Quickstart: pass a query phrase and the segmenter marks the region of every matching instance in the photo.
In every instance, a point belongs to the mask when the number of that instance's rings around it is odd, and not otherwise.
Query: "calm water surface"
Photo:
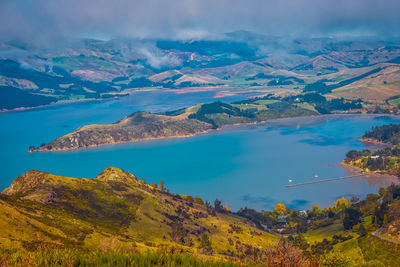
[[[391,123],[400,123],[400,119],[395,117],[348,116],[344,115],[287,119],[269,122],[258,126],[232,127],[213,133],[190,138],[149,141],[137,143],[112,145],[77,151],[30,154],[26,152],[29,145],[38,145],[43,142],[48,142],[85,124],[113,122],[137,110],[162,111],[188,106],[196,103],[213,101],[213,95],[209,93],[177,95],[170,93],[159,93],[150,92],[138,94],[116,101],[63,105],[30,111],[0,114],[0,189],[4,189],[18,176],[30,169],[36,169],[60,175],[93,178],[108,166],[114,166],[144,177],[147,182],[164,180],[166,185],[172,192],[195,195],[210,201],[218,198],[234,210],[246,206],[258,209],[271,209],[277,202],[284,202],[287,206],[301,209],[311,207],[315,202],[323,207],[331,205],[336,198],[354,196],[363,197],[368,193],[377,192],[380,186],[385,186],[393,182],[394,178],[359,178],[319,184],[288,189],[284,187],[290,178],[295,183],[313,180],[316,173],[320,179],[349,175],[349,171],[336,164],[342,161],[347,151],[351,149],[364,149],[364,145],[357,141],[365,131],[373,126]],[[230,101],[238,99],[234,97],[223,100]]]

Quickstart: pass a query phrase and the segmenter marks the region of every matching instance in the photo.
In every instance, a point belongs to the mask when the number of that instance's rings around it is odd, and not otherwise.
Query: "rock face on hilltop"
[[[139,251],[164,247],[184,249],[188,253],[204,253],[197,249],[202,234],[207,234],[213,246],[207,253],[225,255],[229,246],[231,256],[243,253],[239,250],[245,245],[249,248],[265,248],[276,242],[277,238],[256,228],[253,223],[227,212],[219,213],[202,201],[194,203],[194,199],[168,193],[164,185],[150,185],[138,180],[136,176],[117,168],[108,167],[93,179],[63,177],[35,170],[31,170],[17,178],[11,185],[0,194],[0,251],[5,240],[13,243],[13,247],[21,247],[35,250],[37,246],[44,244],[49,247],[66,248],[72,247],[87,250],[107,251],[111,250],[128,251]],[[233,234],[231,224],[242,231]]]

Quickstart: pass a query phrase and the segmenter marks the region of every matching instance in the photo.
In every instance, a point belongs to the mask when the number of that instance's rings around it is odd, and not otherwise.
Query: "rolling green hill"
[[[191,255],[200,255],[204,258],[237,260],[251,257],[242,251],[241,247],[253,250],[266,249],[279,241],[277,237],[256,228],[253,223],[229,212],[223,213],[217,212],[199,198],[193,199],[169,193],[163,185],[151,185],[138,180],[136,176],[116,168],[108,167],[94,179],[73,178],[58,176],[43,172],[32,170],[17,178],[0,196],[0,251],[15,249],[33,252],[44,246],[49,249],[67,249],[83,251],[101,251],[138,252],[181,251]]]

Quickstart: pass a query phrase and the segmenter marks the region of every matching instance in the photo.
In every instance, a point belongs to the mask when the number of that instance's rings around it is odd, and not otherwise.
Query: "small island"
[[[315,93],[309,93],[292,96],[281,97],[269,94],[263,97],[254,98],[236,102],[230,104],[219,102],[198,105],[163,113],[136,112],[114,123],[105,125],[86,125],[47,144],[43,144],[39,147],[31,146],[28,152],[58,151],[79,149],[103,145],[166,138],[175,138],[188,137],[219,129],[226,125],[249,123],[258,123],[273,119],[301,116],[307,116],[334,113],[358,113],[363,112],[362,100],[347,100],[340,98],[328,100],[322,95]]]

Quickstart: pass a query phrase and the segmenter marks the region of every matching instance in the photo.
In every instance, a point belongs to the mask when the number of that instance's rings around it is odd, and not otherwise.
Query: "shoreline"
[[[400,178],[394,175],[382,172],[378,172],[376,171],[372,172],[370,171],[366,171],[357,167],[352,166],[348,165],[343,162],[339,162],[341,163],[337,163],[337,165],[343,168],[352,174],[365,174],[361,177],[363,178],[367,178],[388,179],[394,180],[392,181],[400,185]]]
[[[304,116],[294,117],[280,118],[262,121],[258,122],[238,123],[223,126],[219,128],[215,129],[211,129],[201,132],[189,135],[165,136],[150,138],[136,139],[138,140],[122,141],[100,144],[90,145],[83,147],[73,148],[69,148],[46,150],[40,150],[28,151],[28,153],[42,153],[42,152],[46,153],[68,151],[84,150],[87,149],[110,145],[123,144],[136,143],[146,141],[152,141],[166,139],[172,139],[189,138],[216,132],[229,131],[239,130],[241,127],[246,128],[253,126],[258,127],[269,122],[294,119],[303,118],[312,118],[333,115],[338,115],[336,114],[330,114],[326,115],[318,115]],[[230,128],[236,128],[234,129],[228,129]],[[72,132],[67,134],[74,133]]]
[[[394,145],[390,143],[384,142],[371,138],[365,138],[363,137],[357,140],[365,144],[380,145],[385,146],[394,147]]]
[[[214,133],[229,131],[235,131],[243,129],[254,129],[260,127],[275,128],[279,128],[293,126],[294,122],[298,126],[300,121],[301,126],[309,126],[322,123],[333,120],[346,119],[350,117],[354,117],[371,118],[383,116],[383,114],[362,114],[357,113],[353,114],[325,114],[306,116],[291,117],[277,118],[258,122],[238,123],[226,125],[216,129],[211,129],[197,133],[188,135],[164,136],[125,141],[120,141],[108,143],[89,145],[84,147],[55,149],[49,150],[40,150],[28,151],[28,153],[45,153],[69,151],[75,151],[113,145],[135,143],[147,141],[153,141],[167,139],[177,139],[194,137]],[[400,115],[389,115],[392,117],[400,117]],[[72,132],[67,134],[74,133]]]
[[[105,99],[101,98],[89,98],[87,99],[65,100],[59,101],[52,103],[49,104],[32,107],[20,107],[12,109],[2,109],[0,110],[0,114],[7,113],[21,112],[28,111],[38,110],[44,108],[50,108],[59,106],[63,105],[67,105],[77,103],[82,103],[89,102],[113,100],[117,99],[119,98],[109,98]]]
[[[186,135],[170,136],[162,137],[146,138],[130,141],[121,141],[109,143],[90,145],[84,147],[74,148],[59,149],[49,150],[40,150],[28,151],[28,153],[49,153],[54,152],[73,151],[82,150],[99,147],[103,146],[123,144],[136,143],[146,141],[150,141],[166,139],[175,139],[188,138],[197,136],[215,131],[216,130],[208,130],[196,134]]]
[[[130,91],[127,91],[125,95],[117,94],[115,94],[115,97],[105,98],[87,98],[83,99],[63,100],[58,101],[49,104],[32,107],[20,107],[12,109],[0,109],[0,114],[5,113],[22,112],[27,111],[38,110],[44,108],[51,108],[59,106],[73,104],[77,103],[94,102],[99,101],[97,102],[102,102],[121,99],[122,97],[129,96],[135,93],[136,92],[140,92],[147,91],[149,90],[134,90]]]

